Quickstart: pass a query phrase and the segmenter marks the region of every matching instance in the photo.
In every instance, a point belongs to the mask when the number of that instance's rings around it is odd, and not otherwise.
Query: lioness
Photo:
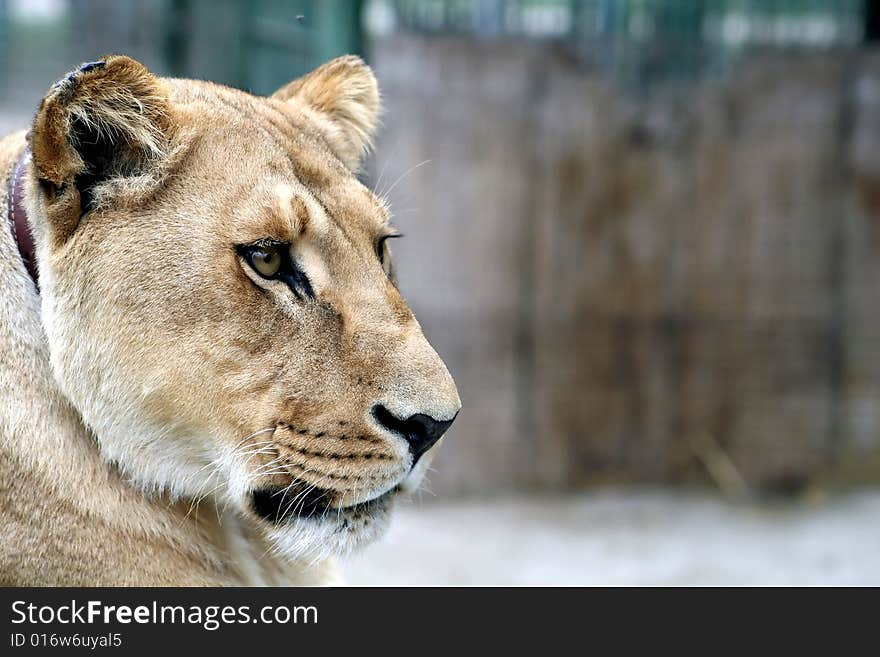
[[[437,442],[460,411],[455,384],[395,286],[387,240],[395,235],[383,202],[354,176],[374,131],[381,102],[372,71],[356,56],[336,59],[264,98],[202,81],[158,78],[130,57],[110,56],[78,68],[53,86],[41,103],[30,128],[0,140],[8,219],[0,237],[0,441],[0,583],[8,585],[206,585],[335,583],[333,558],[375,538],[385,524],[395,496],[418,485]]]

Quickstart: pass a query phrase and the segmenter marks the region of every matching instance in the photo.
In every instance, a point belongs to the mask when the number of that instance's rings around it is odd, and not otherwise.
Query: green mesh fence
[[[124,53],[137,58],[157,73],[208,79],[266,94],[289,80],[342,53],[362,53],[361,18],[363,3],[358,0],[45,0],[0,0],[0,123],[20,121],[20,115],[31,112],[49,85],[78,63],[109,53]]]
[[[472,34],[479,38],[513,37],[558,41],[573,53],[584,66],[596,67],[632,84],[646,85],[658,80],[681,79],[723,71],[744,53],[757,48],[829,48],[852,47],[862,42],[867,6],[865,0],[479,0],[372,0],[368,5],[366,25],[374,35],[397,31],[413,31],[430,34],[455,33]]]

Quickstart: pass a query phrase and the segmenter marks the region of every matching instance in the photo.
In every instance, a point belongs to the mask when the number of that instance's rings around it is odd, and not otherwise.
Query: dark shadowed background
[[[0,2],[0,128],[24,127],[48,85],[79,63],[111,51],[129,54],[161,74],[210,79],[264,94],[339,53],[360,53],[375,69],[385,100],[384,125],[363,179],[389,198],[404,239],[394,244],[402,290],[457,381],[464,407],[430,474],[430,497],[403,510],[387,540],[349,564],[353,582],[375,583],[880,583],[880,387],[880,49],[880,3],[869,0],[344,0],[219,0],[4,0]]]

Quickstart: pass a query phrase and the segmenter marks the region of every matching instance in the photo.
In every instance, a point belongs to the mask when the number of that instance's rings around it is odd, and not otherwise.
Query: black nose
[[[377,405],[372,408],[373,415],[380,425],[403,436],[407,441],[413,456],[413,466],[423,454],[440,439],[455,419],[444,421],[439,421],[425,414],[415,414],[405,419],[401,419],[394,415],[384,405]]]

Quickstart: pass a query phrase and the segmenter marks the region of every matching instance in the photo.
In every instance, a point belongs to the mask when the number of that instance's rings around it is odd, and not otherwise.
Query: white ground
[[[603,491],[563,497],[524,497],[485,501],[429,500],[400,505],[387,537],[342,565],[348,582],[354,585],[860,585],[880,585],[880,490],[849,494],[813,503],[733,504],[705,494],[650,491]]]

